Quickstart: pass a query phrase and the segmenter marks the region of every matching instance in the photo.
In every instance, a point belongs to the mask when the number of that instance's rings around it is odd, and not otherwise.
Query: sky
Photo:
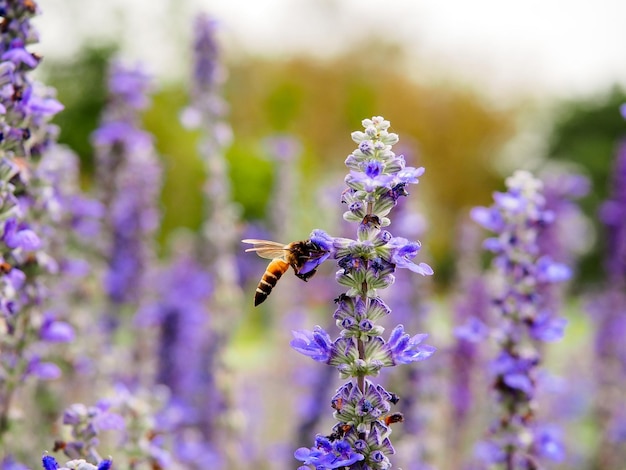
[[[141,60],[159,77],[168,80],[180,78],[186,73],[186,48],[189,40],[191,19],[196,11],[207,11],[219,21],[219,38],[225,53],[240,58],[253,55],[284,57],[304,53],[320,57],[340,53],[351,46],[363,47],[362,53],[367,55],[367,44],[374,38],[399,44],[404,48],[406,56],[406,72],[421,80],[444,80],[448,78],[467,83],[497,97],[520,93],[566,97],[573,95],[588,94],[616,83],[626,86],[626,0],[526,0],[522,1],[482,0],[227,0],[39,0],[43,15],[36,20],[43,40],[38,50],[45,56],[62,57],[74,54],[85,41],[118,38],[123,41],[123,55],[132,60]]]

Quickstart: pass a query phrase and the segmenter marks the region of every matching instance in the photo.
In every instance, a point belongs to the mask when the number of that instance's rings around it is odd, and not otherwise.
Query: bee
[[[246,239],[241,241],[255,246],[244,251],[249,252],[256,252],[258,256],[271,260],[256,289],[254,301],[254,305],[257,306],[266,300],[278,281],[291,265],[296,276],[304,281],[308,281],[316,272],[316,268],[325,258],[329,252],[310,240],[296,241],[285,245],[274,241],[254,239]]]

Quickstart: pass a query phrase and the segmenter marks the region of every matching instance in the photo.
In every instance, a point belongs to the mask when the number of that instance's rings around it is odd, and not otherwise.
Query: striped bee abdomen
[[[281,258],[274,258],[269,264],[256,289],[254,303],[256,307],[263,302],[267,298],[278,281],[290,266],[288,262]]]

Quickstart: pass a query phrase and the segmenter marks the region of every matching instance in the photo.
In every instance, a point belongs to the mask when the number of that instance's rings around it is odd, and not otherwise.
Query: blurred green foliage
[[[224,93],[231,107],[229,118],[236,139],[228,151],[234,199],[241,204],[243,217],[248,220],[265,218],[272,186],[276,185],[274,164],[267,159],[260,144],[265,137],[279,132],[291,134],[302,142],[304,151],[299,199],[306,205],[299,212],[316,214],[315,190],[340,178],[344,172],[343,159],[355,148],[349,133],[360,128],[361,119],[381,114],[392,122],[394,131],[402,135],[399,150],[404,151],[409,164],[426,166],[427,175],[418,189],[422,207],[431,224],[427,243],[440,274],[451,271],[453,231],[459,213],[472,205],[487,201],[499,178],[491,165],[500,148],[513,133],[514,113],[494,109],[480,94],[458,88],[417,84],[405,76],[398,64],[381,59],[385,51],[365,57],[354,54],[328,61],[299,58],[286,61],[258,59],[232,65]],[[198,228],[201,219],[203,166],[197,152],[198,134],[184,130],[177,117],[188,100],[185,84],[180,84],[156,91],[151,109],[144,115],[146,128],[155,134],[157,149],[163,157],[166,174],[163,193],[164,215],[161,242],[177,227]],[[106,95],[105,90],[106,64],[116,48],[87,48],[70,63],[47,64],[47,81],[57,88],[59,99],[67,106],[56,122],[63,128],[60,141],[70,146],[82,157],[84,175],[89,179],[94,168],[89,136],[97,126]]]
[[[608,198],[611,185],[611,173],[619,139],[626,138],[626,124],[619,111],[619,106],[626,102],[626,91],[616,86],[606,92],[588,97],[574,99],[558,104],[554,124],[549,140],[549,157],[556,160],[573,162],[584,168],[593,186],[588,196],[580,201],[580,205],[594,224],[598,238],[596,246],[581,260],[579,272],[581,281],[597,280],[603,278],[603,257],[607,256],[603,233],[605,228],[599,223],[597,216],[600,205]]]
[[[93,150],[90,143],[90,135],[97,127],[100,117],[100,113],[106,101],[107,94],[106,87],[106,75],[110,58],[115,54],[118,46],[112,45],[86,45],[77,56],[68,61],[58,62],[44,61],[42,67],[46,75],[46,83],[57,89],[58,99],[66,108],[56,116],[54,122],[60,127],[61,131],[59,142],[67,145],[80,156],[83,174],[90,175],[94,171]]]
[[[300,190],[311,193],[321,184],[339,180],[344,172],[343,160],[355,148],[349,133],[360,128],[362,119],[380,114],[392,122],[392,130],[400,134],[401,140],[395,150],[404,152],[409,164],[426,166],[426,174],[415,191],[431,226],[425,244],[436,262],[439,281],[445,280],[452,267],[455,230],[450,230],[470,206],[488,201],[493,189],[499,186],[500,178],[493,165],[503,144],[514,134],[514,111],[497,109],[478,93],[467,89],[432,85],[419,85],[405,75],[399,65],[355,54],[333,60],[321,61],[300,58],[287,61],[250,61],[231,67],[231,76],[226,89],[227,98],[232,107],[231,117],[237,138],[254,142],[271,133],[288,132],[298,137],[305,147],[306,171],[302,179],[307,183]]]
[[[178,114],[187,104],[187,94],[179,87],[169,87],[158,91],[153,96],[152,105],[144,115],[144,123],[147,129],[154,134],[156,149],[163,161],[162,218],[160,237],[161,245],[167,240],[168,236],[173,230],[183,227],[194,230],[199,228],[202,216],[202,187],[204,180],[204,171],[202,162],[198,157],[196,149],[200,132],[187,130],[179,123]]]
[[[496,163],[503,147],[515,133],[516,110],[496,106],[478,92],[465,86],[417,83],[406,75],[402,61],[389,46],[372,46],[367,57],[355,53],[325,61],[302,57],[286,60],[253,58],[228,65],[229,76],[224,88],[225,99],[231,105],[228,119],[234,131],[234,142],[227,150],[234,199],[242,206],[242,217],[246,220],[266,220],[271,189],[277,184],[275,163],[268,159],[261,143],[266,136],[287,132],[301,141],[303,150],[297,212],[311,215],[299,218],[314,225],[318,208],[315,192],[326,185],[338,183],[345,172],[343,160],[355,148],[349,134],[359,128],[362,118],[380,114],[392,122],[392,130],[402,137],[395,151],[404,153],[410,165],[426,167],[426,173],[415,192],[430,226],[423,241],[437,270],[437,281],[445,283],[452,277],[457,222],[473,205],[490,203],[492,190],[502,187],[502,176],[496,170]],[[156,146],[164,161],[165,175],[162,202],[164,210],[161,243],[178,227],[199,228],[202,216],[204,168],[197,150],[200,134],[183,129],[177,117],[189,100],[186,84],[178,83],[155,91],[152,108],[145,113],[145,125],[155,136]],[[599,202],[606,198],[606,182],[616,140],[625,129],[616,108],[626,100],[623,91],[616,89],[604,97],[568,102],[559,107],[550,142],[550,158],[576,161],[587,169],[594,183],[594,192],[582,202],[588,214],[595,216]],[[116,49],[110,46],[102,48],[86,48],[70,63],[46,64],[47,81],[57,88],[59,98],[67,108],[55,121],[62,127],[61,142],[66,143],[82,157],[84,175],[89,178],[93,171],[93,157],[88,135],[97,127],[105,96],[106,63]],[[596,277],[600,266],[597,249],[585,262],[594,268],[584,270]],[[312,227],[303,227],[301,232],[307,233]]]

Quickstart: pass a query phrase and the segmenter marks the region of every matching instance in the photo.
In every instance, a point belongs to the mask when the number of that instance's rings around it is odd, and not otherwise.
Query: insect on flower
[[[245,239],[241,241],[255,246],[246,250],[246,252],[255,252],[262,258],[271,259],[256,289],[254,303],[256,307],[266,300],[282,275],[288,270],[289,266],[293,268],[295,275],[303,281],[308,281],[316,272],[317,267],[328,257],[328,250],[319,244],[310,240],[297,241],[286,244],[272,241],[255,239]]]

